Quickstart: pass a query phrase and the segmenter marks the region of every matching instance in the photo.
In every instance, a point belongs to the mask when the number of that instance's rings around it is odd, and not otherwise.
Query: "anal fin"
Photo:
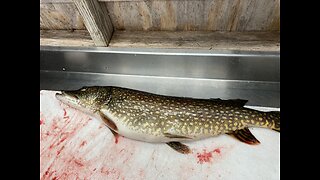
[[[230,133],[227,133],[227,134],[232,136],[243,142],[251,145],[255,145],[260,144],[259,140],[257,140],[247,127],[246,128],[234,131]]]
[[[178,152],[183,154],[187,154],[191,153],[191,152],[190,148],[186,145],[179,142],[170,142],[166,143],[168,145],[172,148]]]

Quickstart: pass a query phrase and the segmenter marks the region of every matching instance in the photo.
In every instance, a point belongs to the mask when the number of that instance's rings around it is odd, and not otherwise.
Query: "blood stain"
[[[62,116],[66,117],[67,113],[65,109],[63,109],[64,111],[64,115]]]
[[[103,125],[100,125],[99,128],[100,129],[104,127]]]
[[[66,137],[65,137],[61,138],[61,140],[55,145],[56,144],[51,144],[49,147],[49,149],[52,149],[54,146],[58,146],[68,138]]]
[[[78,160],[74,160],[74,161],[77,165],[81,167],[85,165],[80,161]]]
[[[40,125],[44,124],[44,120],[42,119],[40,119]]]
[[[52,149],[54,146],[54,144],[51,144],[49,147],[49,149]]]
[[[57,151],[57,155],[59,155],[64,148],[64,147],[63,145],[61,149]]]
[[[86,144],[88,143],[85,141],[83,141],[80,145],[80,147],[82,147]]]
[[[115,143],[118,144],[119,136],[120,135],[115,135]]]
[[[126,149],[122,149],[118,152],[120,153]]]
[[[59,127],[57,125],[53,124],[52,127],[53,125],[53,129],[57,129]]]
[[[215,148],[217,149],[212,150],[214,151],[206,152],[206,150],[203,150],[203,153],[197,153],[198,163],[203,164],[205,162],[211,162],[211,161],[213,157],[213,153],[216,154],[220,155],[221,153],[221,152],[220,148]]]
[[[216,153],[220,154],[221,152],[222,151],[218,148],[217,148],[212,151],[215,153]]]
[[[67,139],[67,136],[66,136],[62,138],[61,139],[57,145],[58,145],[63,142]]]
[[[204,150],[203,153],[197,153],[198,163],[203,164],[205,162],[210,162],[212,158],[212,152],[206,152],[206,150]]]
[[[101,169],[101,173],[107,174],[108,175],[110,173],[108,169],[109,168],[103,167]]]

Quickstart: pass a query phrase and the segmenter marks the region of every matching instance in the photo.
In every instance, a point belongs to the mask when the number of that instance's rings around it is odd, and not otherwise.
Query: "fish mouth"
[[[65,91],[61,91],[61,93],[56,93],[55,96],[56,98],[64,103],[71,105],[77,105],[79,102],[79,100],[77,96],[76,96],[71,92]]]
[[[61,93],[56,93],[55,96],[58,100],[62,100],[60,99],[64,98],[65,94],[62,90]]]
[[[72,97],[78,99],[78,97],[72,92],[74,91],[61,91],[60,93],[56,93],[56,96],[60,97],[67,96]]]
[[[90,109],[90,107],[86,107],[81,100],[82,99],[76,96],[74,91],[61,91],[60,93],[56,93],[55,95],[56,99],[57,99],[64,104],[68,105],[70,107],[84,112],[90,114],[90,115],[95,113],[95,110]]]
[[[62,100],[63,98],[67,98],[65,97],[69,95],[64,91],[59,92],[61,93],[56,93],[55,96],[58,100]]]

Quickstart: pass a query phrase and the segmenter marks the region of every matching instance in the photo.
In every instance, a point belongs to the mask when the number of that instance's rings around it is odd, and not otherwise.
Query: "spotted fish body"
[[[115,87],[85,87],[76,91],[66,91],[61,94],[56,94],[57,98],[70,105],[76,108],[99,115],[106,124],[115,134],[119,134],[132,139],[149,142],[172,142],[191,141],[214,136],[221,134],[230,134],[245,142],[256,142],[256,140],[247,128],[250,127],[261,127],[268,128],[280,131],[280,116],[279,112],[263,112],[243,107],[247,101],[243,100],[198,99],[164,96],[130,89]]]

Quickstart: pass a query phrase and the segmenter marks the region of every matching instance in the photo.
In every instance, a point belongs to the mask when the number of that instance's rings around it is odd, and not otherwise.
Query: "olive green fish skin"
[[[128,131],[150,137],[148,138],[132,138],[135,139],[153,142],[167,142],[171,141],[167,134],[186,138],[175,138],[185,140],[192,140],[215,136],[221,134],[227,133],[247,127],[261,127],[273,129],[280,131],[280,114],[277,112],[262,112],[246,108],[235,103],[231,100],[221,100],[199,99],[186,98],[163,96],[129,89],[114,87],[92,87],[67,93],[70,94],[78,92],[77,98],[82,105],[95,111],[99,110],[108,114],[110,119],[120,126],[125,127]],[[129,137],[131,133],[124,133]],[[84,94],[79,95],[79,91]],[[99,91],[103,93],[95,93]]]

